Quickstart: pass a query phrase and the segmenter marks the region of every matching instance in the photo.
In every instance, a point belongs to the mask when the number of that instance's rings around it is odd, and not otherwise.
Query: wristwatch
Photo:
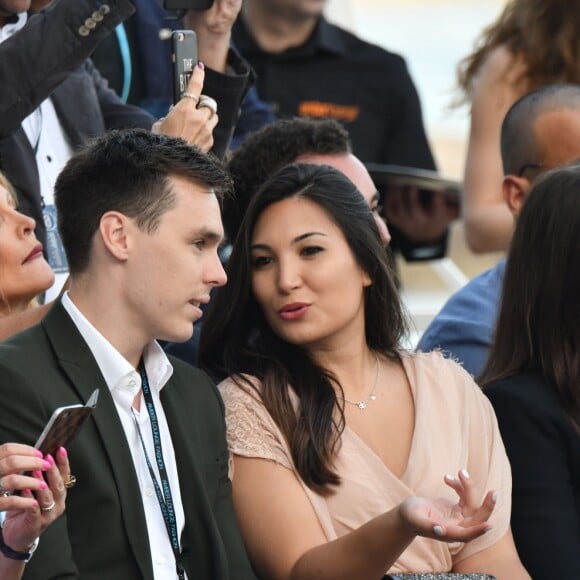
[[[39,539],[37,537],[27,552],[21,552],[14,550],[7,545],[6,544],[3,537],[3,529],[0,525],[0,551],[4,557],[14,560],[28,562],[31,558],[39,543]]]

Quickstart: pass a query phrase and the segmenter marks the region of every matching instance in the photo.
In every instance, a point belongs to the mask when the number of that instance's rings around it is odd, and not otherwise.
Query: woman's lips
[[[23,263],[26,263],[33,260],[38,257],[42,255],[43,249],[42,243],[38,243],[24,260]]]
[[[279,311],[280,317],[284,320],[293,320],[298,318],[302,316],[306,313],[310,306],[309,304],[303,303],[293,303],[283,306]]]

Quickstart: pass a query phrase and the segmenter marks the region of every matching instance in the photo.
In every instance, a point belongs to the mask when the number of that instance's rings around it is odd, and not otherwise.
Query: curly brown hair
[[[485,61],[493,50],[499,47],[506,47],[513,56],[520,56],[525,63],[525,72],[521,74],[526,80],[530,90],[555,82],[580,83],[580,36],[578,32],[580,25],[580,2],[571,2],[567,0],[513,0],[508,2],[499,18],[484,30],[476,42],[474,51],[460,62],[457,68],[458,86],[468,100],[475,79]],[[523,80],[519,77],[515,82]]]

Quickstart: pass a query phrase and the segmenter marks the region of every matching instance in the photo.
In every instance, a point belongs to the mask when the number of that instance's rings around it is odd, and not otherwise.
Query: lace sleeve
[[[227,438],[229,448],[231,453],[247,457],[266,459],[271,460],[287,468],[292,470],[292,463],[289,449],[282,434],[265,408],[257,393],[250,393],[238,385],[231,379],[227,379],[218,386],[225,404],[226,412]]]

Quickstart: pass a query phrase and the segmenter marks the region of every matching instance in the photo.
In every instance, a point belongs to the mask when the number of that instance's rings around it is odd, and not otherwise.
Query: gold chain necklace
[[[343,396],[343,399],[345,402],[356,406],[362,410],[366,409],[369,402],[376,400],[376,390],[380,374],[380,363],[378,354],[376,354],[376,360],[377,364],[376,373],[374,384],[372,389],[367,399],[362,399],[358,401],[352,401]]]

